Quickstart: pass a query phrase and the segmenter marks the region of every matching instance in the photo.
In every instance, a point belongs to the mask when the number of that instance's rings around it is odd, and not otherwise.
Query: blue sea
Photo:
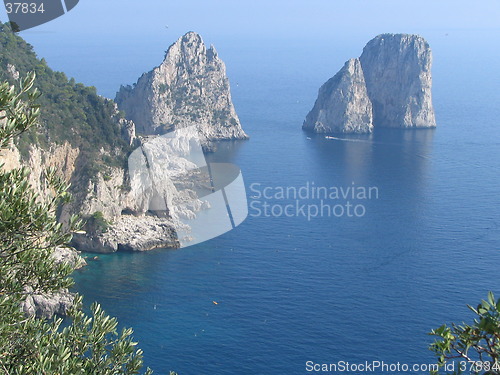
[[[465,304],[477,304],[490,289],[500,295],[500,198],[500,100],[499,37],[480,30],[472,32],[432,30],[422,34],[433,48],[433,96],[438,128],[425,130],[377,130],[373,135],[327,139],[302,133],[301,124],[314,102],[319,86],[336,73],[348,58],[359,56],[368,37],[347,40],[243,40],[211,38],[228,69],[234,103],[244,128],[251,137],[250,141],[222,143],[210,159],[229,161],[240,166],[247,189],[249,205],[259,199],[256,189],[312,185],[328,187],[376,187],[379,196],[357,201],[366,210],[362,217],[257,216],[253,208],[245,222],[234,230],[205,243],[182,249],[103,255],[75,274],[75,290],[85,295],[85,302],[97,301],[124,326],[131,326],[144,352],[145,364],[161,375],[173,369],[182,375],[294,375],[307,374],[306,361],[321,363],[379,361],[390,363],[424,364],[436,362],[428,347],[433,339],[426,333],[446,322],[473,319]],[[96,86],[100,93],[112,98],[120,85],[133,83],[141,73],[160,63],[165,50],[172,41],[148,40],[109,41],[86,40],[66,42],[26,32],[25,37],[36,46],[35,50],[52,66],[85,83]],[[295,204],[294,198],[265,200],[271,205]],[[311,205],[318,202],[307,198],[300,202]]]

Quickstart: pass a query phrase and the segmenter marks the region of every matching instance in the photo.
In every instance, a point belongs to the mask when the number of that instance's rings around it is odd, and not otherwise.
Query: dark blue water
[[[322,362],[380,360],[388,362],[424,363],[435,361],[427,348],[432,339],[426,333],[445,322],[471,319],[466,303],[476,304],[490,289],[500,294],[500,228],[499,198],[500,142],[500,72],[495,62],[500,57],[491,38],[479,32],[446,35],[438,32],[426,36],[434,50],[434,100],[438,125],[436,130],[398,131],[378,131],[369,136],[345,140],[308,139],[299,127],[314,102],[318,87],[341,67],[345,60],[360,54],[362,43],[307,44],[302,41],[278,44],[271,41],[246,42],[243,46],[230,41],[214,41],[227,64],[236,108],[251,141],[223,144],[212,158],[230,160],[241,167],[246,185],[298,187],[314,182],[318,186],[376,186],[380,197],[365,201],[365,217],[320,217],[309,220],[303,217],[250,217],[235,230],[203,244],[177,251],[161,250],[145,253],[104,255],[76,275],[76,290],[86,295],[86,301],[98,300],[109,314],[117,316],[122,326],[132,326],[145,354],[145,363],[162,375],[173,369],[183,375],[214,374],[306,374],[305,361]],[[91,73],[68,63],[77,78],[96,85],[105,95],[112,95],[113,80],[93,79]],[[115,75],[129,83],[143,71],[160,61],[144,57],[142,65],[127,65]],[[63,69],[66,60],[53,57]],[[105,70],[111,62],[103,61],[101,65]]]

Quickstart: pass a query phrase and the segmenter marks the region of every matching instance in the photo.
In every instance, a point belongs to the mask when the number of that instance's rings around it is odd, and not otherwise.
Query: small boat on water
[[[325,139],[338,139],[336,137],[330,136],[325,136]]]

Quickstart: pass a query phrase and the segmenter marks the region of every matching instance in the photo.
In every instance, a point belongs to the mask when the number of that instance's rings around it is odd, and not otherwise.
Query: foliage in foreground
[[[52,194],[47,197],[39,197],[28,182],[29,172],[24,168],[7,171],[0,168],[0,373],[8,375],[41,374],[77,375],[82,374],[108,375],[129,374],[138,374],[142,366],[142,352],[131,338],[132,329],[125,329],[117,333],[117,320],[108,316],[94,303],[90,317],[81,309],[81,297],[77,296],[73,308],[69,312],[70,322],[63,329],[61,319],[47,321],[25,316],[20,307],[21,302],[31,293],[48,293],[71,286],[72,281],[69,277],[72,271],[68,265],[54,265],[51,255],[55,247],[66,244],[71,239],[71,234],[80,224],[74,216],[65,228],[56,221],[55,210],[60,204],[69,201],[68,185],[56,177],[55,170],[47,171],[44,183],[51,188]],[[32,74],[20,81],[20,88],[16,89],[7,83],[0,84],[0,149],[5,149],[13,139],[36,124],[40,108],[33,103],[40,96],[33,86],[36,75]]]
[[[466,373],[469,374],[488,374],[495,375],[500,374],[500,299],[496,300],[493,293],[489,292],[486,300],[483,300],[476,308],[468,306],[477,316],[471,325],[465,323],[458,325],[454,323],[450,326],[444,325],[434,330],[432,330],[430,334],[437,337],[435,341],[429,348],[438,355],[438,364],[442,367],[451,369],[454,374]]]

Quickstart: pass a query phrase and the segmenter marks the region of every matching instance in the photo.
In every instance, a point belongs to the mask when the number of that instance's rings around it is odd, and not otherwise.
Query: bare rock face
[[[211,208],[206,200],[200,199],[197,192],[206,187],[208,181],[202,169],[206,164],[198,131],[195,126],[180,129],[162,136],[150,136],[141,140],[142,144],[131,153],[128,160],[128,189],[119,186],[125,178],[123,168],[109,171],[106,180],[101,176],[94,182],[90,182],[89,189],[94,194],[85,197],[80,205],[83,212],[100,212],[108,224],[105,229],[89,227],[85,233],[74,233],[72,244],[76,248],[96,252],[135,251],[144,251],[160,248],[180,248],[179,233],[189,233],[191,228],[182,220],[195,219],[200,211]]]
[[[431,71],[432,56],[428,43],[419,35],[397,34],[383,34],[374,38],[366,45],[360,58],[349,60],[341,70],[321,87],[315,105],[304,121],[303,129],[319,133],[371,133],[374,127],[413,128],[436,127],[436,122],[432,103],[431,88],[432,84]]]
[[[98,253],[110,253],[118,251],[146,251],[161,248],[179,248],[179,243],[171,219],[152,216],[147,216],[121,215],[113,222],[108,231],[91,235],[87,233],[83,234],[74,234],[72,244],[79,248],[86,249],[86,251]]]
[[[67,142],[60,144],[52,144],[49,149],[45,150],[37,146],[31,146],[29,152],[29,156],[26,160],[22,160],[21,155],[17,147],[12,143],[8,149],[0,150],[0,161],[3,165],[3,169],[7,171],[25,166],[30,170],[29,181],[32,187],[41,197],[50,196],[51,189],[44,181],[43,175],[46,169],[50,167],[54,168],[59,172],[59,176],[66,181],[69,182],[76,168],[75,164],[80,152],[79,148],[74,148]]]
[[[76,249],[68,247],[58,247],[53,251],[52,257],[54,260],[55,264],[59,264],[64,263],[69,264],[72,268],[76,270],[81,268],[87,265],[86,261],[81,257]]]
[[[205,140],[234,139],[244,139],[249,138],[242,129],[231,99],[230,88],[224,64],[213,46],[207,49],[201,37],[193,32],[189,32],[175,42],[168,50],[162,63],[151,71],[142,75],[134,86],[121,87],[115,99],[120,109],[124,111],[127,118],[135,123],[137,132],[144,135],[163,134],[169,131],[197,124],[198,129]]]
[[[58,292],[49,294],[38,294],[28,295],[28,296],[22,305],[22,310],[26,316],[35,316],[39,318],[49,319],[56,315],[65,316],[70,308],[73,306],[74,298],[74,294],[65,289]]]
[[[27,296],[21,307],[24,313],[28,316],[34,316],[41,318],[49,319],[56,315],[64,316],[73,305],[74,299],[74,293],[69,292],[66,288],[53,293],[39,294],[31,293],[31,291],[27,289]],[[57,247],[52,254],[52,257],[55,264],[66,263],[75,269],[78,269],[88,264],[86,262],[75,249],[67,247]]]
[[[180,246],[174,230],[176,218],[186,213],[172,210],[167,217],[156,217],[147,215],[155,191],[150,190],[138,174],[130,173],[124,167],[110,167],[99,173],[92,179],[80,180],[77,171],[77,160],[80,153],[79,148],[72,148],[68,142],[61,145],[53,144],[47,151],[33,145],[29,151],[29,158],[22,160],[18,149],[13,143],[9,149],[0,150],[0,160],[3,164],[3,169],[8,170],[24,166],[30,169],[29,182],[40,198],[50,196],[50,188],[45,182],[43,176],[46,168],[53,167],[57,169],[61,178],[81,188],[74,192],[72,201],[60,208],[59,217],[60,222],[68,222],[70,215],[77,212],[84,218],[97,212],[101,213],[109,224],[109,228],[104,233],[77,233],[73,235],[72,245],[80,250],[103,253],[120,251],[144,251],[159,248],[176,248]],[[158,180],[158,185],[162,188],[161,195],[167,197],[170,206],[172,200],[179,195],[176,188],[170,180],[168,173],[183,171],[188,167],[186,158],[178,157],[158,164],[169,168],[161,168],[155,163],[150,173],[153,179]],[[59,300],[67,300],[69,295],[67,291],[62,291],[56,295],[43,296],[39,295],[28,298],[25,311],[35,313],[41,316],[49,316],[53,313],[41,313],[51,310],[60,315],[69,304],[57,305]],[[142,140],[139,153],[153,156],[166,158],[168,154],[161,143],[161,137],[151,137],[150,141]],[[78,261],[81,257],[65,248],[55,250],[54,257],[56,262],[67,261],[75,268],[80,268]],[[179,139],[177,147],[186,149],[187,154],[192,143],[189,137]],[[187,213],[192,215],[204,207],[194,207]],[[132,142],[141,141],[131,137]],[[181,130],[188,133],[188,127]]]
[[[317,133],[364,133],[371,132],[373,127],[372,120],[372,106],[367,93],[364,76],[359,59],[351,59],[346,62],[344,66],[334,77],[329,80],[320,88],[318,98],[312,110],[307,116],[303,126],[304,129],[309,129]]]
[[[399,34],[383,34],[374,38],[366,45],[360,58],[366,82],[368,93],[373,105],[374,125],[381,127],[399,127],[403,128],[420,127],[436,127],[436,122],[432,103],[431,88],[432,84],[431,69],[432,57],[429,45],[423,38],[417,35]]]

